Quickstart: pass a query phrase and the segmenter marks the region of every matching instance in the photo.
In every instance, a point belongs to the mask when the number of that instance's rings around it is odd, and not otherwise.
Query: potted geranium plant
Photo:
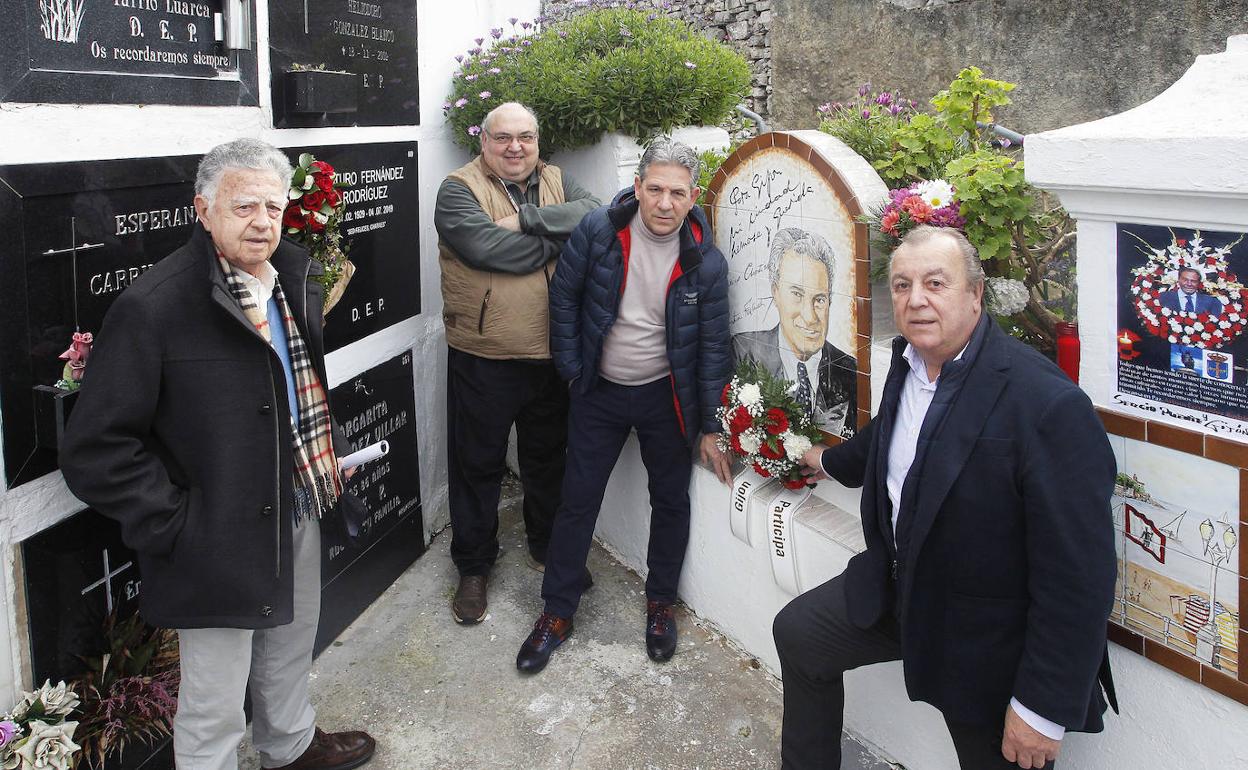
[[[993,134],[994,110],[1009,104],[1014,84],[988,78],[976,67],[962,70],[949,86],[930,100],[931,111],[919,111],[916,103],[894,90],[875,91],[866,83],[846,102],[832,102],[819,106],[820,129],[837,137],[869,161],[892,190],[889,202],[868,216],[890,249],[909,228],[918,224],[958,227],[976,248],[987,276],[987,306],[1007,330],[1045,352],[1054,353],[1058,323],[1074,321],[1075,303],[1074,270],[1071,254],[1075,235],[1073,219],[1052,199],[1026,182],[1018,142]],[[904,202],[916,196],[923,200],[937,189],[944,194],[930,210]]]

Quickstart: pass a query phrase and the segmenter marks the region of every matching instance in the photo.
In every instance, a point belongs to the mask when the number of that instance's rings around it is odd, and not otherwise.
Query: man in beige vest
[[[486,616],[488,575],[499,553],[497,512],[510,428],[516,426],[529,563],[542,571],[554,516],[559,506],[566,444],[568,399],[566,387],[552,366],[548,341],[548,284],[564,241],[584,215],[598,207],[598,200],[539,157],[539,125],[533,112],[519,103],[505,103],[492,110],[482,122],[481,155],[446,177],[438,192],[434,221],[439,237],[443,316],[448,342],[447,403],[449,502],[452,530],[451,554],[461,577],[451,608],[457,623],[476,624]]]

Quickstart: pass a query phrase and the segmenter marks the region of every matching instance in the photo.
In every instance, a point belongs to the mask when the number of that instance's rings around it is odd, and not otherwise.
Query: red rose
[[[808,485],[804,478],[796,478],[782,481],[782,485],[787,488],[793,490],[800,489]]]
[[[314,190],[304,194],[301,199],[301,206],[309,211],[320,211],[326,201],[326,197],[325,193],[318,190]]]
[[[756,462],[752,464],[752,466],[756,473],[762,477],[767,478],[771,476],[770,472],[769,472],[764,468]]]
[[[731,383],[725,385],[721,394],[721,401],[722,405],[727,406],[729,403],[729,395]]]
[[[327,192],[333,189],[334,181],[332,173],[328,174],[315,174],[313,178],[315,186],[321,190]]]
[[[731,450],[739,456],[745,456],[747,453],[740,444],[739,440],[740,434],[731,434],[729,441]]]
[[[325,227],[323,223],[319,221],[314,217],[309,217],[308,222],[311,229],[313,233],[318,233],[323,231]]]
[[[321,174],[328,174],[332,177],[334,170],[331,165],[323,161],[315,161],[309,165],[309,169],[314,175]]]
[[[300,206],[295,202],[291,202],[286,209],[283,218],[283,226],[288,227],[302,229],[306,224],[307,219]]]
[[[332,189],[325,193],[328,205],[333,208],[337,208],[342,200],[342,194],[336,189]]]
[[[765,417],[766,420],[765,427],[766,432],[772,435],[778,435],[788,429],[789,422],[787,417],[782,409],[773,407],[767,410]]]
[[[750,428],[752,424],[752,418],[747,409],[743,406],[738,406],[730,413],[729,426],[732,433],[736,434]]]
[[[785,457],[785,453],[779,441],[775,442],[778,448],[773,448],[771,439],[763,442],[760,446],[759,453],[764,457],[768,459],[777,460],[781,459]]]

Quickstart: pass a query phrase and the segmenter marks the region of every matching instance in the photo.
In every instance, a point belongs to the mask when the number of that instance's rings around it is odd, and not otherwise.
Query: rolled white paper
[[[383,457],[389,452],[389,444],[385,439],[374,444],[370,445],[339,459],[340,470],[346,470]]]

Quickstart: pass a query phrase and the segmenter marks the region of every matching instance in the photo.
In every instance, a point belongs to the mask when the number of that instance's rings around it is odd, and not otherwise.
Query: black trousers
[[[452,525],[451,556],[461,576],[487,574],[498,556],[498,507],[510,429],[516,427],[519,468],[523,491],[523,513],[529,550],[538,561],[545,561],[554,515],[558,508],[565,463],[568,400],[567,389],[550,361],[491,360],[450,348],[448,352],[447,398],[447,431],[449,506]]]
[[[646,598],[674,602],[688,542],[690,510],[688,490],[692,466],[691,450],[678,424],[670,381],[666,378],[640,386],[624,386],[600,379],[589,393],[573,397],[570,408],[567,470],[564,479],[562,502],[555,519],[542,590],[546,611],[561,617],[573,617],[583,590],[582,578],[605,488],[630,431],[636,429],[643,463],[647,471],[651,513],[647,563]]]
[[[872,664],[901,659],[899,628],[891,613],[872,629],[862,630],[849,621],[841,575],[793,599],[774,619],[773,632],[782,668],[784,707],[782,739],[782,769],[789,770],[839,769],[841,765],[841,741],[844,705],[843,672]],[[1018,767],[1004,759],[1000,750],[1005,713],[997,725],[969,725],[946,722],[963,770],[1005,770]],[[1049,762],[1043,770],[1051,770],[1055,763]]]

